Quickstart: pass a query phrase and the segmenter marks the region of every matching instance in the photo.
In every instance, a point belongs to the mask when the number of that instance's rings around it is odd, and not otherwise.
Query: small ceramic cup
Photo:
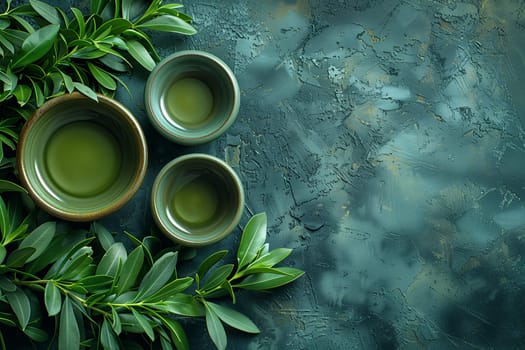
[[[155,179],[152,190],[151,202],[153,217],[159,228],[171,239],[177,243],[187,246],[205,246],[216,242],[226,237],[238,224],[243,212],[244,204],[244,192],[242,184],[235,172],[227,163],[215,157],[209,155],[196,153],[182,156],[171,161],[162,168]]]
[[[78,93],[73,93],[54,98],[38,108],[22,129],[17,150],[17,164],[21,182],[37,205],[54,216],[71,221],[92,221],[107,215],[117,210],[127,203],[138,190],[145,176],[147,165],[147,147],[145,138],[139,124],[133,115],[122,105],[113,99],[99,95],[97,102]]]
[[[238,83],[232,71],[221,59],[207,52],[192,50],[178,52],[167,57],[160,62],[150,74],[145,89],[145,104],[147,113],[152,124],[163,136],[174,142],[185,145],[193,145],[205,143],[211,141],[219,136],[227,130],[235,120],[238,114],[240,103],[240,91]]]

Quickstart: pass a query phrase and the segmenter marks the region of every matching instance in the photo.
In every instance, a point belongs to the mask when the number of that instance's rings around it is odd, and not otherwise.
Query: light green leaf
[[[152,341],[156,340],[155,339],[155,334],[148,318],[137,311],[135,310],[137,309],[132,308],[131,310],[133,315],[139,324],[150,339]]]
[[[106,88],[110,90],[115,90],[117,86],[115,79],[113,79],[109,73],[102,69],[103,68],[98,67],[90,62],[87,62],[88,68],[93,76],[99,84]]]
[[[36,250],[35,248],[31,247],[27,247],[25,248],[19,248],[10,253],[7,259],[6,265],[13,268],[18,268],[23,266],[29,258],[33,255]]]
[[[122,0],[121,2],[122,6],[121,9],[122,13],[122,17],[125,19],[130,19],[131,8],[132,6],[133,0]]]
[[[251,290],[266,290],[271,289],[282,286],[291,282],[302,276],[304,273],[304,271],[298,269],[286,267],[277,268],[282,272],[287,274],[263,273],[251,275],[245,278],[241,283],[234,286],[234,287]]]
[[[139,300],[142,298],[144,299],[152,295],[166,284],[174,274],[177,260],[177,252],[170,252],[165,254],[155,262],[151,268],[141,281],[136,299]]]
[[[115,276],[118,266],[126,261],[127,257],[127,252],[123,244],[119,242],[112,245],[104,255],[100,261],[95,274],[100,275]]]
[[[31,96],[32,90],[29,86],[26,85],[18,84],[15,89],[14,88],[13,94],[16,98],[19,105],[20,106],[22,107],[27,104]]]
[[[31,307],[29,299],[25,292],[22,289],[18,288],[15,292],[11,292],[5,293],[7,300],[18,320],[21,329],[24,330],[27,326],[29,322],[31,314]]]
[[[221,266],[214,271],[212,273],[200,289],[203,290],[210,290],[220,285],[225,282],[232,272],[234,267],[234,264],[228,264]]]
[[[94,222],[91,227],[91,231],[94,232],[101,245],[105,252],[106,251],[115,243],[115,242],[112,234],[102,225],[100,223]]]
[[[127,40],[128,51],[133,58],[142,66],[149,71],[153,70],[156,64],[154,60],[150,54],[146,49],[139,41],[133,40]]]
[[[42,17],[47,21],[52,24],[57,24],[57,25],[61,24],[61,20],[56,8],[44,2],[37,0],[30,0],[29,2],[32,8]]]
[[[183,293],[179,293],[172,296],[167,300],[161,303],[158,303],[153,306],[157,309],[168,313],[192,317],[199,317],[204,316],[205,313],[202,304],[200,303],[191,295]]]
[[[1,179],[0,180],[0,193],[3,192],[9,192],[9,191],[26,193],[28,192],[24,188],[13,182],[7,180]]]
[[[114,332],[107,319],[108,318],[104,318],[104,319],[100,333],[100,341],[104,349],[113,350],[121,349],[118,343]]]
[[[118,282],[117,293],[119,294],[124,292],[128,290],[133,287],[141,270],[144,263],[144,251],[142,246],[138,246],[130,253],[127,259],[124,263],[118,277]]]
[[[185,278],[180,278],[172,281],[167,284],[145,300],[149,302],[157,302],[166,300],[172,296],[185,290],[193,283],[193,278],[189,277],[183,277]]]
[[[54,23],[41,28],[29,35],[24,41],[20,51],[20,55],[16,56],[12,65],[12,69],[20,68],[38,60],[44,56],[52,47],[58,33],[60,27]]]
[[[55,235],[56,229],[56,222],[45,222],[36,228],[20,243],[19,248],[33,247],[35,251],[31,257],[26,261],[27,263],[32,261],[39,257],[48,247]]]
[[[142,23],[136,26],[138,28],[159,31],[176,33],[180,33],[186,35],[192,35],[197,33],[196,29],[191,25],[182,19],[181,18],[166,14],[154,18],[148,21]]]
[[[260,332],[259,328],[247,317],[243,314],[233,309],[211,302],[207,301],[205,305],[214,311],[214,312],[219,318],[223,322],[228,325],[244,332],[256,334]]]
[[[205,307],[205,312],[206,324],[209,335],[218,350],[222,350],[226,349],[227,339],[224,327],[215,312],[209,307]]]
[[[96,93],[90,88],[87,86],[83,84],[78,82],[75,82],[73,83],[76,90],[88,97],[98,102],[98,98]]]
[[[55,316],[60,312],[62,303],[60,291],[56,285],[52,281],[48,281],[46,284],[44,295],[45,306],[49,316]]]
[[[184,330],[180,323],[173,319],[169,318],[162,318],[163,322],[170,331],[172,340],[177,350],[189,350],[189,344],[188,339]]]
[[[60,314],[60,319],[58,339],[58,350],[76,350],[80,349],[80,333],[78,323],[73,310],[72,304],[69,297],[66,297],[63,303],[62,310]]]
[[[209,256],[202,261],[197,270],[197,274],[202,281],[203,278],[212,266],[213,266],[228,254],[228,250],[222,250],[214,253]]]
[[[244,229],[238,249],[237,253],[238,267],[240,269],[253,261],[257,255],[258,250],[262,247],[266,239],[267,221],[266,213],[259,213],[261,214],[254,215],[248,222]]]

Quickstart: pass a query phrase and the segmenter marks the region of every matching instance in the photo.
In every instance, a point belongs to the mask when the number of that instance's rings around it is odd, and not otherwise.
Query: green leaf
[[[183,293],[177,293],[164,302],[155,304],[153,307],[164,312],[185,316],[194,317],[199,317],[204,316],[205,313],[202,304],[200,303],[191,295]]]
[[[226,349],[227,339],[224,327],[221,322],[216,313],[210,307],[206,306],[205,311],[206,324],[209,335],[218,350],[222,350]]]
[[[46,342],[48,339],[48,334],[43,330],[32,326],[28,326],[24,331],[25,334],[32,340],[38,342]]]
[[[94,34],[96,37],[101,36],[101,33],[110,29],[107,35],[103,36],[106,37],[110,34],[115,35],[119,35],[126,30],[132,28],[133,24],[129,20],[122,18],[114,18],[110,20],[103,23],[97,30]]]
[[[74,89],[73,81],[71,77],[63,72],[63,71],[57,69],[58,72],[61,76],[65,87],[68,92],[68,93],[72,93]]]
[[[188,339],[184,330],[180,323],[173,319],[169,318],[162,318],[163,322],[170,331],[172,340],[175,345],[177,350],[189,350],[189,344]]]
[[[236,297],[232,286],[230,282],[227,280],[221,285],[222,289],[226,290],[232,299],[232,303],[235,304],[236,304]]]
[[[114,332],[107,319],[108,318],[104,318],[104,319],[100,333],[100,341],[104,349],[109,349],[111,350],[120,349],[120,347],[117,340]]]
[[[1,196],[0,197],[0,232],[2,235],[4,244],[7,244],[11,241],[7,241],[8,236],[11,232],[11,227],[8,214],[7,209],[5,202]]]
[[[131,8],[132,6],[133,0],[122,0],[121,2],[122,8],[121,6],[122,16],[125,19],[130,19]]]
[[[31,307],[29,299],[25,292],[22,289],[18,288],[15,292],[10,292],[6,293],[7,300],[18,320],[21,329],[24,330],[27,326],[29,322],[31,314]]]
[[[202,281],[203,278],[212,266],[213,266],[227,255],[228,251],[229,250],[222,250],[216,252],[212,254],[202,261],[197,270],[197,274]]]
[[[156,64],[154,60],[150,54],[146,49],[139,41],[135,40],[127,40],[128,51],[133,58],[142,66],[149,71],[153,70]]]
[[[33,255],[36,250],[35,248],[31,247],[28,247],[24,248],[19,248],[15,250],[8,256],[7,260],[6,265],[13,268],[19,268],[23,266],[29,258]]]
[[[290,275],[290,274],[280,268],[273,268],[264,266],[260,266],[257,264],[255,264],[251,267],[250,267],[243,271],[243,275],[248,275],[266,273],[291,276]]]
[[[5,292],[15,292],[17,288],[16,286],[11,279],[4,276],[5,275],[0,275],[0,290],[4,291]],[[1,292],[0,294],[1,296]]]
[[[99,223],[95,222],[93,222],[91,227],[91,231],[95,234],[105,252],[106,251],[115,243],[113,236],[104,226]]]
[[[70,298],[66,296],[66,297],[63,303],[62,310],[60,314],[60,319],[58,339],[58,350],[75,350],[80,349],[80,332],[77,320],[75,316]]]
[[[4,261],[7,253],[6,248],[2,245],[0,243],[0,263],[1,265]]]
[[[133,315],[139,324],[150,339],[152,341],[156,340],[155,339],[155,334],[148,318],[140,313],[134,308],[131,309]]]
[[[113,330],[114,330],[115,334],[120,335],[122,331],[122,326],[119,314],[118,313],[115,308],[113,308],[111,309],[112,313],[112,321],[111,325]]]
[[[83,84],[78,82],[75,82],[73,83],[76,90],[77,90],[84,95],[98,102],[98,98],[96,93],[90,88],[87,86]]]
[[[15,49],[13,45],[5,36],[0,33],[0,42],[12,55],[15,51]]]
[[[93,252],[87,251],[85,253],[76,257],[68,265],[66,269],[62,273],[62,277],[61,275],[59,279],[73,281],[77,281],[89,275],[93,272],[94,268],[91,264],[93,262],[93,258],[90,256]]]
[[[117,85],[115,79],[113,79],[109,73],[102,69],[103,68],[98,67],[90,62],[87,62],[88,68],[93,76],[99,84],[106,88],[110,90],[116,90]]]
[[[137,300],[144,299],[152,295],[166,284],[174,274],[177,260],[177,252],[170,252],[165,254],[154,263],[151,268],[141,281],[136,299]]]
[[[117,271],[118,266],[126,261],[127,257],[127,252],[123,244],[119,242],[112,245],[104,255],[100,261],[95,274],[100,275],[115,276]]]
[[[118,277],[118,282],[117,293],[119,294],[124,292],[128,290],[135,285],[138,276],[141,270],[144,263],[144,251],[142,246],[138,246],[130,253],[127,259],[124,263]]]
[[[96,293],[105,290],[113,284],[114,278],[110,276],[98,275],[92,275],[83,278],[77,281],[77,284],[81,286],[91,293]]]
[[[49,316],[55,316],[60,312],[62,303],[60,291],[56,285],[52,281],[48,281],[46,284],[44,295],[45,306]]]
[[[159,31],[176,33],[180,33],[186,35],[192,35],[197,33],[196,29],[191,25],[182,19],[171,15],[162,15],[140,24],[136,26],[138,28]]]
[[[56,39],[60,27],[54,23],[41,28],[29,35],[23,42],[20,53],[13,62],[12,67],[14,69],[22,67],[34,62],[43,57],[52,47]]]
[[[111,54],[108,54],[98,59],[99,61],[109,68],[110,68],[115,71],[120,72],[127,72],[131,69],[130,68],[126,63],[126,61],[119,57]]]
[[[9,191],[16,192],[27,193],[27,191],[22,187],[17,184],[7,180],[1,179],[0,180],[0,193],[3,192],[11,192]]]
[[[172,296],[185,290],[193,283],[193,278],[189,277],[183,277],[185,278],[180,278],[172,281],[168,283],[163,287],[149,297],[145,299],[148,302],[157,302],[166,300]]]
[[[58,25],[62,22],[56,8],[44,2],[37,0],[29,0],[30,4],[35,11],[42,17],[47,21],[52,24],[56,24]]]
[[[257,255],[258,250],[262,247],[266,239],[267,221],[266,213],[259,213],[261,214],[254,215],[248,222],[244,229],[238,249],[237,253],[238,267],[240,269],[253,261]]]
[[[15,89],[14,88],[13,94],[16,98],[19,105],[20,106],[22,107],[27,104],[31,96],[32,90],[29,86],[26,85],[18,84]]]
[[[251,290],[259,290],[259,291],[271,289],[282,286],[291,282],[302,276],[304,273],[304,271],[298,269],[286,267],[278,268],[281,272],[287,274],[263,273],[251,275],[245,278],[241,283],[234,286],[234,287]]]
[[[211,302],[207,301],[205,305],[214,311],[214,312],[219,318],[223,322],[228,325],[244,332],[256,334],[260,332],[259,328],[247,317],[243,314],[233,309]]]
[[[35,97],[36,106],[39,107],[44,104],[45,100],[45,98],[41,88],[40,87],[34,80],[30,78],[30,79]]]
[[[84,38],[85,32],[85,22],[84,17],[82,13],[78,8],[72,7],[71,10],[74,16],[78,26],[78,35],[80,39]]]
[[[53,239],[55,235],[56,229],[56,222],[45,222],[36,228],[30,233],[27,236],[24,240],[20,243],[19,248],[33,247],[35,251],[31,257],[25,262],[30,262],[36,259],[46,250]]]
[[[232,272],[234,267],[234,264],[228,264],[221,266],[214,271],[213,272],[200,289],[203,290],[210,290],[220,285],[225,282]]]

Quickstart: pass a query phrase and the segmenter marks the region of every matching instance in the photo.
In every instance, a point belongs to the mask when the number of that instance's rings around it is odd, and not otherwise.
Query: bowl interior
[[[145,140],[139,125],[130,113],[123,107],[111,99],[99,96],[99,103],[80,95],[73,95],[53,100],[41,107],[28,122],[22,132],[18,159],[22,182],[39,205],[56,216],[78,221],[90,220],[106,215],[124,205],[139,188],[145,173],[147,157]]]
[[[164,233],[173,240],[184,245],[197,246],[210,244],[218,241],[228,235],[237,225],[243,212],[244,202],[244,194],[241,182],[231,167],[222,161],[214,157],[202,154],[192,154],[177,158],[166,165],[159,173],[153,185],[152,200],[152,209],[155,220]]]
[[[238,84],[233,73],[226,64],[213,55],[196,51],[182,51],[166,58],[160,63],[151,74],[146,85],[145,97],[147,113],[152,123],[159,132],[173,141],[185,144],[193,144],[206,142],[217,137],[229,127],[236,118],[239,108],[239,98],[240,94]],[[196,80],[202,83],[208,89],[211,96],[211,105],[209,114],[203,121],[195,124],[182,123],[176,119],[170,117],[170,105],[173,101],[173,95],[170,95],[170,89],[178,82],[184,80]],[[202,98],[202,104],[208,104],[208,98]]]

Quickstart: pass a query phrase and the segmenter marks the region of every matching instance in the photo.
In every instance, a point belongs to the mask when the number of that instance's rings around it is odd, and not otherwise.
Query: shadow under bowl
[[[147,146],[145,137],[139,124],[135,118],[123,105],[108,97],[98,95],[98,102],[78,93],[74,93],[53,98],[37,109],[24,126],[21,132],[17,151],[17,165],[21,182],[37,205],[50,214],[62,219],[72,221],[92,221],[111,214],[126,204],[138,190],[142,183],[147,169]]]

